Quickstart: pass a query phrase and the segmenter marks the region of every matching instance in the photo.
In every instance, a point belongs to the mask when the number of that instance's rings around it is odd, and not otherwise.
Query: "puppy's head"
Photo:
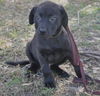
[[[50,36],[54,36],[61,30],[61,26],[62,26],[66,27],[68,23],[68,18],[67,14],[62,6],[60,6],[54,3],[50,2],[46,1],[48,2],[45,2],[35,7],[34,6],[30,13],[29,18],[29,23],[31,24],[35,23],[36,32],[41,35]]]

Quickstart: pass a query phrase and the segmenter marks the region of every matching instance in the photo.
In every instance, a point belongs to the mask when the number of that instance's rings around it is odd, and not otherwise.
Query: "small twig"
[[[98,56],[100,56],[100,52],[98,51],[93,52],[83,51],[85,52],[81,51],[80,50],[80,54],[90,54]]]
[[[85,56],[88,57],[92,57],[96,59],[100,59],[100,57],[94,55],[88,54],[80,54]]]
[[[100,53],[99,55],[100,52],[98,51],[93,52],[83,51],[85,52],[81,51],[80,50],[80,55],[83,55],[87,57],[91,57],[97,59],[95,60],[100,60]]]
[[[28,86],[34,84],[32,83],[26,83],[22,84],[22,86]]]

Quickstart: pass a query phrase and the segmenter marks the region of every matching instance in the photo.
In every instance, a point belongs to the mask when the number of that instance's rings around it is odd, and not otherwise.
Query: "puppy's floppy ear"
[[[60,10],[62,17],[62,24],[65,28],[68,24],[68,16],[63,6],[60,6]]]
[[[34,22],[34,15],[36,11],[37,7],[33,7],[31,11],[30,10],[29,19],[29,24],[33,24]]]

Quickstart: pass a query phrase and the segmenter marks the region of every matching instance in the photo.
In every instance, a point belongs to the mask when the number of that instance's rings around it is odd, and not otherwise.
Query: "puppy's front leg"
[[[44,82],[46,87],[51,88],[55,87],[55,83],[54,79],[52,75],[52,73],[48,64],[43,64],[42,70],[44,77]]]
[[[44,78],[44,83],[46,87],[50,88],[54,88],[55,86],[55,82],[50,68],[49,65],[43,57],[43,55],[42,57],[39,53],[39,59],[38,57],[39,61],[39,62],[41,66]]]

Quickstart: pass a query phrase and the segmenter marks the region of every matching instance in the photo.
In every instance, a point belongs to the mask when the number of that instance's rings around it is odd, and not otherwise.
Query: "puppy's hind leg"
[[[60,68],[58,67],[60,66],[53,64],[55,65],[51,65],[51,70],[58,74],[60,77],[65,78],[69,78],[70,75],[66,72]]]
[[[37,72],[40,67],[40,64],[38,62],[34,57],[30,49],[30,43],[28,43],[27,46],[26,50],[26,54],[28,58],[31,65],[28,69],[28,72],[34,73],[38,73]]]
[[[29,71],[32,73],[36,74],[40,68],[40,65],[38,63],[34,62],[32,64],[31,62],[31,66],[28,68],[28,72]]]

